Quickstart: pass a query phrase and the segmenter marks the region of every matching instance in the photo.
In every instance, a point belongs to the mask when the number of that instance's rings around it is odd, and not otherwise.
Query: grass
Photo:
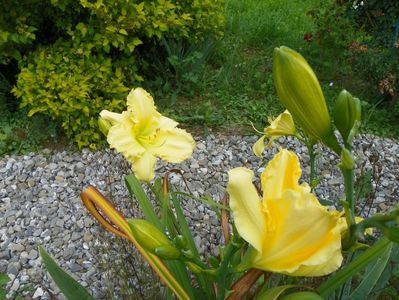
[[[350,77],[343,77],[332,56],[329,62],[323,61],[317,45],[304,41],[304,34],[314,30],[314,24],[307,12],[319,4],[321,0],[261,1],[226,0],[226,23],[224,39],[211,44],[206,45],[214,50],[207,60],[207,64],[202,68],[179,69],[179,86],[186,89],[173,89],[173,81],[168,83],[171,92],[161,93],[156,97],[163,111],[187,126],[202,128],[205,133],[210,128],[231,132],[253,133],[251,122],[259,129],[264,128],[268,116],[278,115],[283,109],[276,95],[272,78],[272,54],[275,47],[286,45],[302,53],[310,62],[318,75],[328,102],[331,107],[336,96],[345,88],[364,101],[362,131],[389,137],[399,138],[398,117],[390,107],[381,107],[370,103],[379,102],[376,98],[371,99],[367,84],[363,82],[352,72]],[[160,88],[149,83],[148,88],[153,91]],[[194,54],[187,50],[186,59]],[[195,80],[184,80],[185,77]],[[184,72],[186,76],[180,76]],[[326,65],[330,66],[327,70]]]
[[[306,13],[317,1],[313,0],[302,1],[255,1],[226,0],[226,25],[224,38],[212,46],[215,50],[209,58],[207,65],[197,74],[198,80],[189,84],[189,91],[196,90],[194,95],[184,95],[184,91],[178,95],[172,93],[161,98],[160,102],[162,109],[180,121],[193,126],[215,127],[222,130],[241,129],[245,132],[249,132],[251,122],[259,127],[263,127],[268,116],[277,114],[283,110],[276,96],[271,76],[272,54],[274,48],[283,44],[296,48],[304,46],[303,34],[312,29],[312,23]]]

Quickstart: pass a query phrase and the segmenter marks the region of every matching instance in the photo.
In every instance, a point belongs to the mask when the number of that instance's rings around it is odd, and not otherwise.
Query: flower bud
[[[110,122],[106,120],[101,117],[99,117],[98,120],[98,125],[101,132],[106,136],[108,135],[108,132],[111,127],[112,126]]]
[[[335,101],[333,113],[335,126],[341,134],[345,142],[348,142],[348,138],[352,129],[355,127],[356,122],[360,122],[361,118],[361,104],[359,99],[353,97],[350,93],[343,89]]]
[[[334,135],[326,102],[318,80],[312,69],[304,58],[297,52],[287,47],[283,46],[274,50],[274,55],[273,76],[277,92],[281,102],[288,110],[292,115],[294,119],[301,127],[307,135],[316,140],[320,140],[334,151],[340,153],[340,148]]]
[[[194,273],[196,274],[200,274],[204,272],[204,269],[197,265],[197,264],[187,261],[186,264],[189,269]]]
[[[174,238],[174,242],[177,247],[182,249],[186,249],[187,245],[188,245],[188,241],[187,240],[184,236],[180,235],[178,235]]]
[[[129,219],[128,223],[134,237],[141,246],[146,250],[156,255],[160,254],[159,256],[164,259],[175,259],[179,257],[180,253],[178,249],[174,247],[168,238],[155,226],[151,223],[145,220],[139,219]]]

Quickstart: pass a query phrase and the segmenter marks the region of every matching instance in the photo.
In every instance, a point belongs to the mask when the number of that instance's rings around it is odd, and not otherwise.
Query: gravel
[[[96,299],[109,298],[110,293],[117,296],[121,291],[121,277],[115,276],[120,270],[111,271],[110,264],[115,264],[114,268],[130,259],[137,272],[151,280],[152,276],[145,268],[143,263],[130,256],[126,258],[118,254],[126,245],[101,229],[87,213],[79,199],[79,192],[89,184],[95,186],[114,202],[126,216],[141,216],[136,203],[130,202],[122,177],[130,173],[129,165],[119,154],[109,150],[91,152],[85,149],[79,152],[53,152],[46,149],[37,154],[32,153],[22,156],[5,156],[0,159],[0,272],[7,273],[11,280],[7,287],[9,299],[21,295],[29,299],[50,299],[51,294],[59,295],[59,291],[43,269],[37,248],[40,244],[71,274],[90,290]],[[183,170],[194,196],[208,195],[218,202],[223,196],[227,180],[227,171],[233,167],[246,166],[252,169],[258,177],[264,169],[264,165],[278,149],[278,144],[265,152],[265,158],[261,160],[252,154],[251,147],[258,137],[252,136],[227,136],[210,134],[206,137],[196,137],[197,145],[193,158],[177,166],[158,162],[157,174],[163,175],[169,169],[177,167]],[[361,197],[364,202],[358,205],[363,216],[379,211],[385,211],[398,202],[399,162],[399,141],[364,135],[355,142],[355,151],[359,170],[357,177],[372,179],[369,184],[365,183]],[[216,213],[203,203],[187,200],[183,205],[191,227],[195,232],[194,240],[201,253],[217,255],[218,251],[217,245],[223,242]],[[324,149],[320,148],[324,155],[318,157],[317,161],[321,183],[315,191],[320,199],[338,200],[343,194],[342,178],[337,168],[337,157]],[[303,170],[302,180],[307,180],[309,171],[306,147],[291,138],[280,138],[279,143],[284,147],[295,151],[301,159]],[[184,184],[179,175],[171,174],[170,181],[183,188]],[[142,285],[138,279],[130,279],[129,286],[136,287]]]

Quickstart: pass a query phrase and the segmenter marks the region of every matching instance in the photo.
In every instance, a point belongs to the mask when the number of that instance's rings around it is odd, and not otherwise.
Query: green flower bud
[[[134,237],[141,246],[146,250],[156,255],[159,253],[161,258],[168,259],[175,259],[179,257],[180,253],[178,249],[173,246],[173,245],[163,232],[162,232],[155,226],[151,223],[145,220],[139,219],[129,219],[128,223]]]
[[[341,163],[340,161],[339,167],[343,170],[351,170],[354,168],[355,164],[354,158],[353,157],[350,151],[344,148],[343,147],[341,154]]]
[[[106,136],[108,135],[108,132],[111,127],[112,126],[110,122],[100,117],[98,119],[98,125],[101,132]]]
[[[174,238],[174,242],[177,247],[182,249],[186,249],[187,245],[188,245],[188,241],[187,240],[184,236],[180,235],[178,235]]]
[[[345,142],[350,142],[348,138],[349,138],[351,131],[355,126],[356,122],[360,122],[361,118],[361,104],[359,99],[353,97],[350,93],[343,89],[335,101],[333,113],[335,126],[339,130]]]
[[[287,47],[283,46],[274,50],[274,55],[273,76],[277,92],[281,102],[288,110],[296,121],[310,138],[321,141],[337,153],[340,153],[340,148],[334,134],[326,102],[318,80],[312,69],[304,58],[297,52]]]
[[[188,261],[186,263],[187,266],[193,273],[198,274],[205,272],[203,271],[205,270],[196,264]]]

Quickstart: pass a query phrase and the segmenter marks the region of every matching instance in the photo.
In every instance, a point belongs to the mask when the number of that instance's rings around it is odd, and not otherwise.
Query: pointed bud
[[[177,235],[174,239],[174,241],[175,245],[179,248],[184,249],[187,247],[188,243],[187,239],[183,236],[181,235]]]
[[[203,271],[205,270],[196,264],[188,261],[186,263],[187,266],[193,273],[198,274],[205,272]]]
[[[278,96],[283,104],[292,115],[294,119],[301,127],[305,133],[313,139],[321,141],[337,153],[340,153],[340,148],[334,135],[326,102],[318,80],[312,69],[304,58],[297,52],[287,47],[283,46],[279,48],[275,48],[274,53],[273,76]]]
[[[98,119],[98,125],[101,132],[106,136],[108,135],[108,132],[111,127],[111,123],[108,121],[100,117]]]
[[[146,250],[156,255],[160,252],[160,257],[166,259],[175,259],[179,257],[180,253],[178,249],[173,246],[173,245],[163,232],[162,232],[156,227],[151,223],[145,220],[139,219],[129,219],[128,223],[134,237],[141,246]]]
[[[356,125],[356,122],[360,122],[361,118],[361,104],[359,99],[353,97],[350,93],[343,89],[339,95],[336,100],[334,105],[334,109],[333,113],[335,126],[341,134],[345,142],[350,142],[349,139],[351,131]]]
[[[350,151],[344,148],[343,147],[341,154],[341,161],[339,165],[340,169],[343,170],[350,170],[354,169],[355,163],[354,159]]]

